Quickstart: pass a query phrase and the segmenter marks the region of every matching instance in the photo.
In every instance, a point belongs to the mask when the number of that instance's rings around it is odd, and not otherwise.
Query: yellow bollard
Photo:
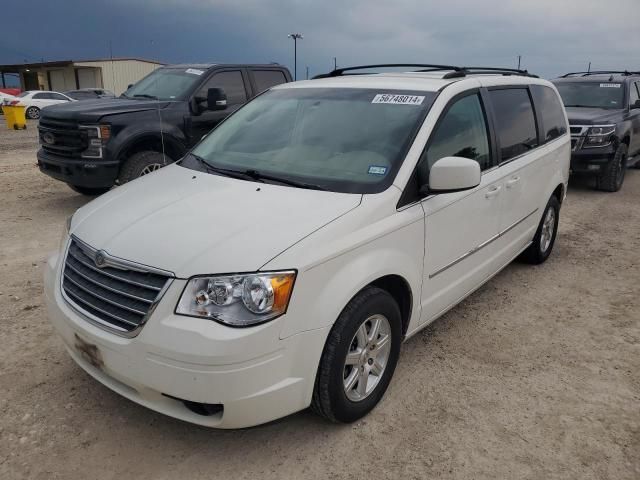
[[[25,111],[25,106],[17,106],[3,105],[2,108],[7,126],[10,129],[27,129]]]

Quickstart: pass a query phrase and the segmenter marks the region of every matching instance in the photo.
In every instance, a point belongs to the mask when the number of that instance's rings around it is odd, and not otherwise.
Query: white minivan
[[[211,427],[238,428],[267,422],[311,406],[316,412],[333,421],[351,422],[367,414],[381,399],[393,376],[403,342],[447,311],[519,256],[532,263],[543,263],[552,251],[569,174],[570,140],[565,113],[554,85],[522,71],[423,66],[424,72],[348,75],[355,68],[336,70],[324,78],[279,85],[252,100],[217,127],[179,162],[115,189],[79,209],[69,220],[59,252],[49,259],[45,282],[49,317],[73,359],[101,383],[133,401],[173,417]],[[225,108],[222,90],[209,90],[209,109]]]

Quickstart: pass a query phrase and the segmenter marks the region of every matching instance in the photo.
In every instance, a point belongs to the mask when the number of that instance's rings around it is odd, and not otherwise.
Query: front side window
[[[193,154],[201,158],[211,166],[239,171],[251,171],[308,183],[333,191],[353,193],[373,193],[382,191],[390,185],[423,119],[435,96],[433,92],[416,92],[347,88],[285,88],[271,90],[253,100],[239,110],[214,130],[193,150]],[[192,169],[191,164],[186,160],[182,165]]]
[[[538,140],[535,116],[527,88],[508,88],[488,91],[491,100],[495,116],[497,137],[500,148],[501,162],[507,161],[528,151],[538,146]]]
[[[244,103],[247,99],[247,96],[241,71],[237,70],[233,71],[225,71],[214,74],[203,86],[195,96],[206,99],[209,88],[222,88],[227,96],[227,101],[228,105],[235,105]]]
[[[563,108],[557,95],[552,89],[546,86],[538,85],[531,85],[531,91],[535,101],[537,111],[541,117],[543,126],[543,136],[546,142],[552,140],[566,133],[567,131],[567,125],[564,113]]]
[[[556,86],[562,98],[565,107],[601,108],[608,109],[619,109],[624,108],[624,91],[622,83],[603,81],[584,81],[580,82],[558,82]]]
[[[428,182],[429,170],[437,160],[450,156],[457,156],[476,160],[480,165],[482,171],[489,168],[491,164],[486,120],[480,99],[478,94],[473,94],[458,100],[444,113],[431,136],[428,146],[421,159],[418,168],[418,178],[421,185]]]
[[[630,83],[630,103],[629,101],[630,106],[632,106],[640,99],[640,95],[638,89],[639,84],[640,82]]]

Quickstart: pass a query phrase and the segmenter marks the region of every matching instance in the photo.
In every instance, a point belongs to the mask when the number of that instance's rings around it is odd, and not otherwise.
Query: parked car
[[[111,91],[100,88],[85,88],[83,89],[73,90],[65,92],[65,96],[66,95],[76,100],[93,100],[101,98],[116,98],[115,94]]]
[[[25,106],[25,116],[30,119],[36,119],[40,118],[42,108],[60,104],[66,104],[75,100],[59,92],[47,91],[38,91],[25,91],[18,95],[15,100],[11,102],[12,105]]]
[[[7,105],[16,100],[17,99],[13,95],[7,94],[3,92],[0,92],[0,106],[5,105]]]
[[[253,100],[212,131],[179,162],[115,189],[81,208],[70,218],[59,252],[47,261],[45,288],[50,319],[73,359],[96,379],[127,398],[165,414],[202,425],[223,428],[245,427],[267,422],[308,407],[330,420],[349,423],[367,414],[382,398],[396,367],[402,342],[442,315],[520,255],[533,265],[543,263],[552,252],[569,174],[570,143],[565,112],[553,84],[518,70],[480,70],[420,65],[430,73],[346,75],[357,67],[333,71],[329,78],[279,85]],[[209,109],[216,111],[220,92],[210,91]]]
[[[42,172],[66,183],[75,191],[88,195],[98,195],[108,190],[115,184],[122,184],[180,159],[192,146],[221,121],[255,95],[275,85],[291,81],[291,75],[285,67],[273,64],[258,65],[192,64],[170,66],[157,69],[127,90],[119,99],[92,102],[86,101],[48,109],[39,122],[41,148],[38,154],[38,164]],[[209,89],[218,89],[226,91],[226,105],[208,108],[207,97]]]
[[[609,192],[616,192],[622,187],[627,166],[640,167],[640,72],[614,71],[569,73],[553,81],[563,99],[569,119],[572,141],[572,151],[571,172],[591,174],[595,177],[597,188]]]

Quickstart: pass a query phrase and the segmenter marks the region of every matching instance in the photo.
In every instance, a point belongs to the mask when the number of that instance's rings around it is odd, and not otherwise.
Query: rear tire
[[[330,332],[325,345],[317,374],[311,407],[314,412],[334,422],[353,422],[363,417],[376,406],[384,394],[391,380],[399,357],[402,331],[400,310],[396,302],[388,292],[376,287],[369,286],[356,295],[343,310]]]
[[[523,253],[520,257],[526,262],[532,264],[540,264],[547,260],[550,255],[555,243],[559,219],[560,204],[555,195],[552,195],[547,204],[532,243]]]
[[[76,186],[78,185],[67,184],[72,190],[78,193],[89,196],[97,196],[105,193],[110,190],[110,187],[100,187],[96,188],[92,187]]]
[[[40,110],[38,107],[32,106],[27,108],[25,113],[27,118],[32,119],[39,119],[40,117]]]
[[[163,167],[172,162],[170,158],[164,154],[154,151],[141,151],[133,155],[126,160],[121,168],[118,180],[120,185],[150,173]]]
[[[616,150],[613,158],[608,162],[603,171],[596,179],[597,188],[602,191],[611,192],[615,192],[619,191],[623,184],[626,168],[626,164],[628,149],[627,144],[621,143]]]

